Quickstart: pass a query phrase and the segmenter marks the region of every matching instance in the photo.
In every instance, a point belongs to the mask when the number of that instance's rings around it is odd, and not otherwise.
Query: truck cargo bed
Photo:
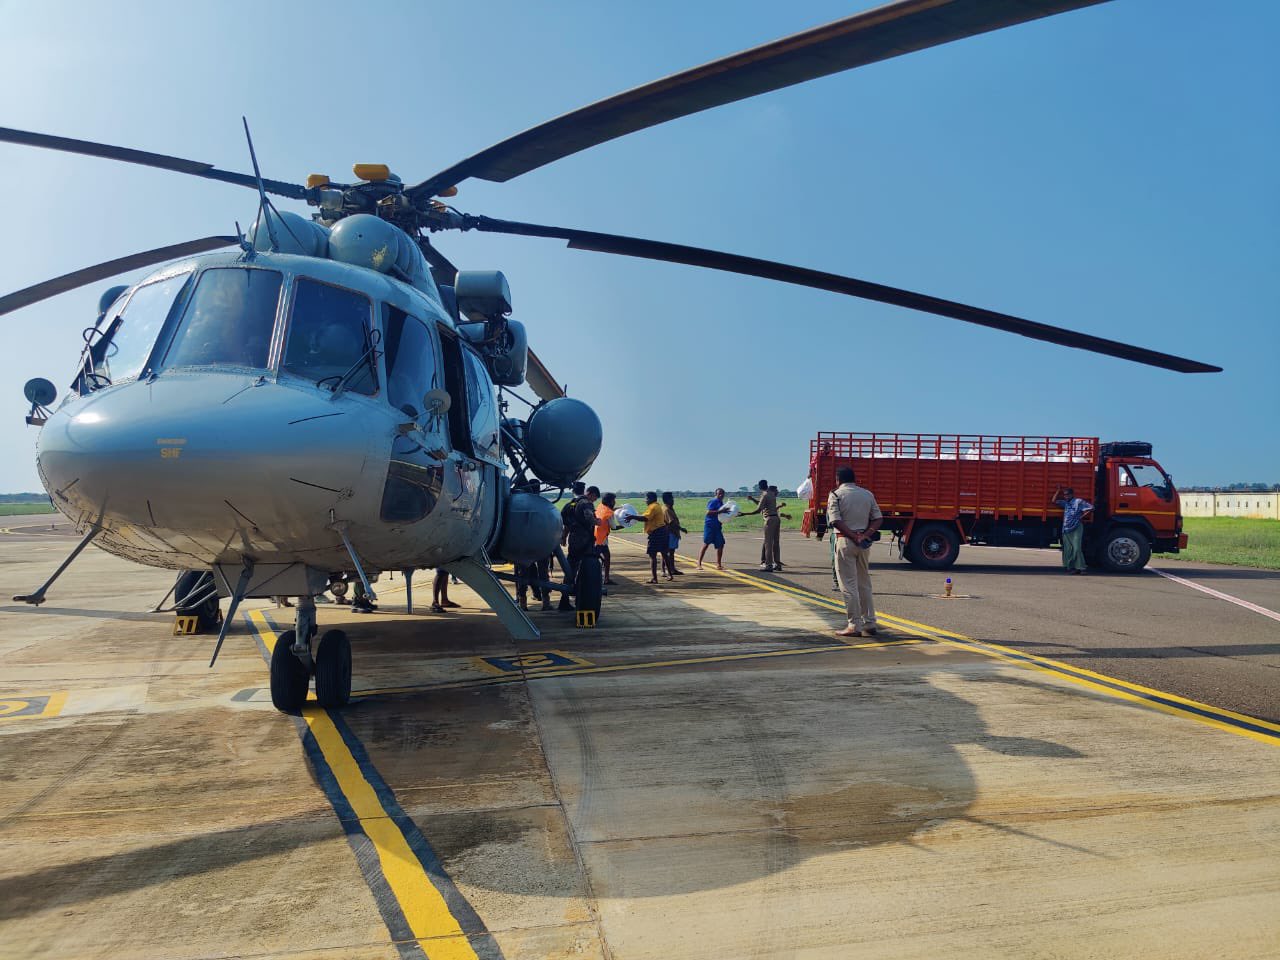
[[[885,516],[911,516],[922,519],[959,519],[984,517],[1019,519],[1033,517],[1044,519],[1061,513],[1049,505],[1049,498],[1059,486],[1073,487],[1079,497],[1091,498],[1099,452],[1098,438],[1079,437],[954,435],[840,432],[822,432],[810,443],[815,491],[830,491],[836,486],[835,471],[841,465],[853,466],[859,484],[873,491]]]

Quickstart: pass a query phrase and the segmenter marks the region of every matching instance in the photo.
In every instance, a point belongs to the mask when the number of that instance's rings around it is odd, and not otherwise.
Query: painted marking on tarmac
[[[66,691],[49,693],[17,696],[0,696],[0,722],[28,719],[50,718],[57,716],[65,706],[68,695]]]
[[[529,682],[546,679],[643,670],[798,656],[909,645],[935,639],[922,637],[906,637],[856,644],[848,643],[705,657],[546,669],[416,685],[352,690],[352,697],[371,697]],[[264,702],[267,698],[267,688],[253,687],[238,691],[231,699],[236,702]]]
[[[562,677],[571,677],[629,671],[756,660],[908,645],[921,642],[924,638],[909,637],[858,644],[842,643],[801,648],[703,657],[561,668],[419,685],[358,690],[353,690],[352,696],[373,696],[518,683]],[[250,689],[237,694],[233,699],[250,699],[258,691]]]
[[[1150,571],[1172,581],[1194,589],[1211,596],[1231,603],[1280,622],[1280,613],[1222,592],[1213,589],[1195,582],[1172,574],[1158,568],[1148,567]]]
[[[526,671],[583,666],[592,666],[590,661],[556,650],[523,653],[510,656],[490,656],[474,658],[472,662],[486,672],[500,674],[518,674]]]
[[[1226,732],[1274,745],[1280,744],[1280,725],[1172,694],[1080,668],[1061,662],[1025,653],[989,641],[979,640],[907,619],[879,612],[877,618],[899,628],[906,628],[935,641],[970,650],[998,660],[1038,670],[1117,698],[1146,705],[1166,713],[1192,720]],[[842,603],[806,589],[764,580],[739,571],[705,568],[712,572],[767,590],[794,597],[843,613],[845,609]],[[695,559],[682,554],[683,559]]]
[[[335,810],[400,956],[436,960],[479,960],[470,938],[485,935],[494,956],[500,955],[484,924],[448,876],[435,853],[410,816],[406,814],[370,760],[363,745],[338,713],[307,705],[303,710],[300,722],[303,744],[320,784]],[[262,610],[251,610],[245,615],[269,657],[277,639],[277,633]]]

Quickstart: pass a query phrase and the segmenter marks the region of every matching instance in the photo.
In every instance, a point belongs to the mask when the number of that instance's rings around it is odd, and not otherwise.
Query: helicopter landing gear
[[[282,633],[277,640],[270,660],[270,687],[272,703],[278,710],[288,713],[297,713],[305,705],[311,676],[315,677],[316,701],[322,708],[339,708],[348,704],[351,691],[351,648],[346,633],[338,629],[327,630],[321,637],[313,659],[310,640],[317,633],[315,602],[309,595],[297,598],[294,629]]]
[[[315,668],[311,652],[310,641],[317,631],[315,602],[311,596],[299,596],[295,609],[295,629],[283,632],[277,639],[270,660],[270,686],[272,702],[279,711],[294,713],[301,709],[306,700],[310,677]]]
[[[326,632],[321,638],[317,650],[315,661],[316,694],[319,705],[326,708],[343,707],[349,702],[351,689],[351,650],[349,641],[344,631],[334,629]]]
[[[293,629],[281,634],[277,639],[270,662],[270,688],[272,703],[280,712],[295,713],[300,710],[306,699],[309,682],[309,672],[306,665],[291,651],[297,635]]]
[[[598,621],[601,609],[603,592],[603,574],[601,561],[597,556],[591,555],[582,558],[578,563],[576,581],[576,609],[580,611],[592,611]]]

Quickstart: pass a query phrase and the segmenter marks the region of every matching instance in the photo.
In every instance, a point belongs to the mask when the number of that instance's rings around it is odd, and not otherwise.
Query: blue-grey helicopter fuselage
[[[41,430],[38,460],[41,477],[56,507],[79,525],[100,527],[97,543],[112,553],[151,565],[185,570],[238,562],[247,555],[259,563],[296,562],[335,572],[351,568],[340,527],[371,570],[435,566],[479,553],[496,535],[503,478],[497,403],[484,364],[465,342],[442,302],[407,284],[364,268],[312,257],[257,252],[206,255],[164,268],[121,295],[99,325],[108,340],[93,388],[70,393]],[[449,382],[460,395],[453,416],[424,410],[423,396]],[[153,341],[144,347],[129,341],[131,323]]]

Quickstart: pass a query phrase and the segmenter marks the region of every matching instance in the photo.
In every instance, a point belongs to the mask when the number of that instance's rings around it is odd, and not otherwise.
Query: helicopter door
[[[497,461],[490,461],[492,445],[497,443],[496,410],[493,406],[493,390],[483,366],[472,353],[464,348],[452,331],[441,330],[441,341],[445,375],[445,386],[451,398],[448,420],[451,441],[456,452],[453,458],[454,472],[446,471],[446,496],[453,496],[453,512],[469,521],[473,539],[466,552],[468,556],[479,550],[489,538],[497,521]],[[456,483],[456,493],[450,492]]]
[[[394,441],[380,512],[382,521],[395,524],[415,523],[425,518],[435,510],[444,486],[445,465],[439,458],[441,448],[448,447],[444,436],[447,426],[423,410],[423,396],[438,384],[437,350],[430,328],[416,318],[390,305],[384,305],[385,353],[388,401],[413,424],[408,433],[398,433]]]
[[[473,454],[471,439],[463,351],[456,335],[442,333],[441,341],[445,380],[445,387],[451,398],[448,420],[449,436],[453,449],[468,456]]]

